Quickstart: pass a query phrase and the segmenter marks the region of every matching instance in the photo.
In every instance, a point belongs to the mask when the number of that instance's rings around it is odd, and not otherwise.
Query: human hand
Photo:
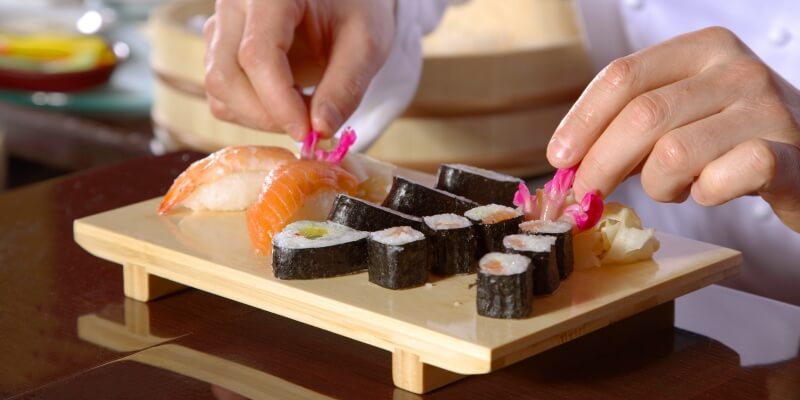
[[[800,233],[800,92],[775,73],[752,53],[734,34],[723,28],[710,28],[680,36],[615,61],[598,74],[557,128],[548,147],[547,158],[555,167],[564,168],[580,163],[574,185],[576,199],[593,189],[606,196],[629,175],[640,171],[643,188],[650,197],[661,202],[683,202],[690,194],[700,205],[715,206],[744,195],[757,194],[763,197],[787,226]]]
[[[311,128],[326,136],[332,135],[358,106],[369,84],[388,56],[394,34],[394,0],[217,0],[215,14],[207,21],[204,31],[207,46],[205,83],[209,105],[215,117],[260,130],[285,132],[300,141]],[[310,99],[301,94],[300,87],[316,85],[316,89]]]

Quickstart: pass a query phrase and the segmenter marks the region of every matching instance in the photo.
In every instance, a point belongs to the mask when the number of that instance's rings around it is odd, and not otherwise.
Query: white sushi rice
[[[521,180],[515,177],[499,173],[495,171],[488,170],[472,166],[461,164],[444,164],[449,167],[467,172],[475,175],[479,175],[493,180],[507,182],[520,182]]]
[[[487,205],[476,207],[466,212],[464,215],[468,218],[474,221],[481,221],[485,222],[492,219],[491,217],[499,214],[513,213],[514,217],[522,215],[520,210],[505,206],[494,204]]]
[[[557,239],[553,236],[538,236],[522,234],[508,235],[503,240],[503,244],[505,248],[520,251],[530,251],[539,253],[544,252],[549,252],[554,245]]]
[[[248,172],[226,175],[211,183],[197,187],[195,191],[184,201],[183,205],[189,209],[196,210],[239,211],[244,210],[254,203],[259,193],[262,184],[268,172]]]
[[[480,259],[479,264],[481,273],[496,275],[512,275],[519,274],[526,271],[529,267],[531,262],[530,258],[517,254],[509,254],[496,252],[492,252],[485,255]],[[498,263],[502,267],[498,269],[495,267]]]
[[[355,230],[346,226],[331,222],[303,221],[298,221],[288,225],[278,234],[273,239],[273,245],[283,248],[297,249],[327,247],[355,241],[363,239],[367,237],[370,233]],[[308,238],[303,234],[303,230],[315,229],[324,230],[325,234],[315,238]]]
[[[458,229],[467,227],[473,224],[467,218],[454,214],[440,214],[436,215],[423,217],[425,224],[431,228],[437,230]]]
[[[394,227],[371,233],[370,238],[377,242],[388,245],[401,245],[425,239],[424,234],[408,226],[400,226],[398,227]]]
[[[537,233],[550,234],[558,234],[567,232],[571,230],[572,226],[570,223],[558,221],[552,221],[534,220],[532,221],[528,221],[520,224],[520,228],[523,232],[537,234]]]

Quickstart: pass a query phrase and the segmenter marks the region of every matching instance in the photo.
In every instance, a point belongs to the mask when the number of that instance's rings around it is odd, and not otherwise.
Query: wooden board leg
[[[146,268],[136,265],[126,263],[123,267],[123,276],[124,292],[127,297],[140,301],[145,302],[179,291],[187,289],[187,287],[178,283],[147,273]]]
[[[423,363],[417,355],[397,348],[393,353],[392,360],[392,372],[394,385],[404,390],[419,394],[423,394],[451,383],[466,377],[462,375]]]
[[[125,325],[128,330],[136,335],[145,336],[150,336],[150,318],[148,304],[127,297],[124,302],[125,318]]]

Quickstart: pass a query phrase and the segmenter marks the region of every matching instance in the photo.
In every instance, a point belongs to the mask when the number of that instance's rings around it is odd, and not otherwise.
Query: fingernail
[[[549,148],[549,153],[553,155],[554,159],[563,162],[569,162],[571,158],[572,154],[571,149],[563,143],[562,143],[560,139],[554,136],[551,140],[548,146]]]
[[[298,141],[302,141],[307,132],[305,132],[301,124],[293,123],[285,125],[284,130],[289,136]]]
[[[707,201],[706,196],[702,189],[701,189],[699,185],[695,184],[693,184],[690,189],[690,192],[692,197],[697,204],[701,205],[705,205],[706,201]]]
[[[326,136],[330,136],[341,126],[344,121],[342,116],[338,109],[328,102],[321,102],[319,105],[318,110],[313,118],[314,127]]]

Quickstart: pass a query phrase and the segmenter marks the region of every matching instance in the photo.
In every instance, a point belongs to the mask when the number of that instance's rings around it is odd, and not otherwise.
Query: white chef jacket
[[[713,0],[709,1],[677,0],[579,0],[580,8],[590,56],[596,68],[601,68],[612,60],[636,50],[653,45],[680,34],[716,25],[723,26],[733,31],[767,64],[794,85],[800,85],[800,2],[796,0],[773,0],[766,2],[751,0]],[[764,200],[756,196],[739,198],[721,206],[708,208],[698,205],[690,199],[682,204],[660,204],[647,197],[640,184],[638,176],[633,176],[612,194],[611,198],[631,205],[641,216],[645,224],[658,230],[738,249],[743,252],[745,264],[739,275],[726,283],[737,288],[800,306],[800,235],[783,225]],[[616,25],[610,26],[603,21],[616,21]]]
[[[743,251],[745,262],[741,274],[725,283],[729,286],[783,301],[783,303],[714,285],[676,300],[676,326],[720,340],[739,353],[743,366],[778,362],[797,355],[800,339],[800,235],[785,227],[760,197],[743,197],[717,207],[706,208],[698,205],[690,199],[682,204],[661,204],[647,197],[636,175],[623,183],[610,197],[633,207],[641,216],[644,224],[657,230],[737,249]],[[597,72],[614,59],[680,34],[715,25],[730,28],[771,67],[796,86],[800,85],[800,0],[622,0],[576,0],[589,54]],[[355,147],[364,150],[410,102],[419,79],[422,62],[421,37],[435,27],[448,4],[455,0],[398,0],[398,28],[392,53],[370,86],[360,107],[346,124],[358,127],[361,137]]]
[[[715,25],[724,26],[732,30],[769,65],[793,84],[800,85],[800,0],[771,0],[767,2],[750,0],[576,0],[590,58],[597,71],[614,59],[680,34]],[[727,282],[731,286],[800,306],[800,235],[784,226],[761,197],[743,197],[721,206],[709,208],[699,206],[691,200],[679,205],[657,203],[645,195],[636,176],[628,180],[612,194],[611,199],[630,205],[641,215],[644,224],[662,231],[741,250],[744,254],[745,264],[740,275]],[[388,60],[371,84],[362,104],[347,123],[359,128],[361,136],[356,146],[359,151],[365,149],[410,102],[419,79],[422,62],[420,38],[435,27],[449,2],[445,0],[399,0],[398,5],[398,27],[393,50]]]

